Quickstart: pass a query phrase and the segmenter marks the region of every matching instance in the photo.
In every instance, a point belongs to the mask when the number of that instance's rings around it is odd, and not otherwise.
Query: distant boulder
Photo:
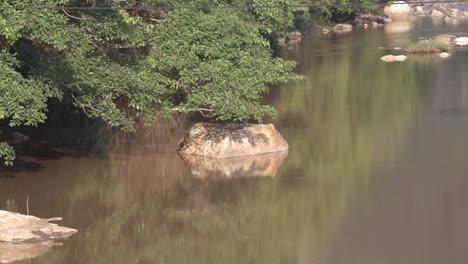
[[[404,1],[390,1],[385,5],[384,9],[384,13],[388,18],[393,19],[407,19],[411,16],[412,12],[410,5]]]
[[[435,10],[435,9],[431,11],[431,17],[434,18],[444,18],[446,15],[440,11],[439,10]]]
[[[461,19],[465,17],[464,13],[465,12],[459,9],[450,9],[451,14],[453,18]]]
[[[335,25],[333,28],[334,31],[341,32],[347,32],[352,31],[353,27],[351,24],[340,23],[340,24]]]
[[[272,124],[224,124],[202,123],[197,123],[191,127],[182,140],[179,142],[178,149],[179,154],[184,155],[196,155],[215,158],[227,158],[261,154],[288,150],[288,144]]]
[[[425,16],[429,15],[430,11],[431,10],[426,9],[425,10],[423,6],[416,6],[412,8],[412,14],[415,16]]]

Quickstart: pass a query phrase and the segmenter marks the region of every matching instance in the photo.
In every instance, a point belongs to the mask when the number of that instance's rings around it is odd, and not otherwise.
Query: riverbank
[[[379,6],[371,12],[363,12],[357,13],[350,19],[343,21],[335,21],[331,20],[324,24],[314,23],[307,30],[300,32],[291,32],[285,36],[279,39],[279,43],[283,45],[300,42],[305,35],[314,32],[320,32],[324,34],[331,33],[345,33],[350,32],[355,29],[362,28],[367,29],[380,27],[390,23],[394,23],[402,25],[404,21],[409,21],[425,17],[429,17],[435,20],[444,20],[445,22],[458,23],[468,18],[468,5],[438,2],[434,4],[429,2],[420,4],[410,4],[404,1],[391,1],[383,5]],[[394,28],[400,28],[398,25]]]

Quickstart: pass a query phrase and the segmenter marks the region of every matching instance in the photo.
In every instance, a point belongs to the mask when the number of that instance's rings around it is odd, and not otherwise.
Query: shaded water
[[[468,48],[457,47],[450,58],[443,60],[436,57],[410,57],[405,63],[383,64],[379,58],[387,53],[400,54],[393,47],[405,47],[412,41],[442,33],[468,34],[468,25],[418,20],[411,24],[394,23],[385,28],[358,30],[348,34],[314,36],[285,50],[284,56],[299,61],[298,70],[308,77],[299,84],[275,88],[265,99],[279,109],[280,117],[274,123],[290,144],[290,151],[275,176],[243,177],[204,177],[193,173],[174,151],[177,142],[186,128],[176,129],[166,126],[138,131],[136,135],[115,137],[107,155],[85,154],[42,142],[23,147],[17,168],[0,173],[0,208],[26,213],[27,199],[30,213],[41,217],[64,216],[63,225],[79,229],[79,233],[47,253],[24,263],[360,263],[463,263],[468,261],[468,229],[464,227],[468,220],[468,194],[465,190],[468,185],[468,90]]]

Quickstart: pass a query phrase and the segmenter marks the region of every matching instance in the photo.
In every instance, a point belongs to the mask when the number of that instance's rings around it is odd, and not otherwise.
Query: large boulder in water
[[[193,126],[179,143],[178,148],[178,152],[182,155],[196,155],[217,158],[227,158],[261,154],[288,150],[288,144],[272,124],[224,124],[202,123],[198,123]]]
[[[384,13],[388,18],[395,19],[407,19],[411,16],[412,12],[411,7],[409,4],[404,1],[391,1],[385,5],[384,9]]]
[[[61,220],[61,218],[41,219],[34,216],[24,215],[16,213],[0,210],[0,242],[26,242],[30,243],[54,240],[59,240],[67,238],[77,232],[77,230],[59,226],[49,222],[52,221]]]

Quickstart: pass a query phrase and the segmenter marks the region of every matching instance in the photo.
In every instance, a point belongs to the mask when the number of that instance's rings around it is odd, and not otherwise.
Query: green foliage
[[[382,2],[382,0],[296,0],[297,4],[304,4],[309,5],[309,12],[312,20],[320,24],[323,23],[328,23],[331,21],[338,22],[342,22],[351,19],[355,16],[360,13],[369,12],[374,12],[377,10],[378,4]]]
[[[4,165],[9,166],[13,165],[13,162],[15,158],[15,154],[14,150],[11,146],[4,142],[1,142],[0,145],[0,158],[2,158],[4,162]]]
[[[413,53],[421,53],[419,54],[428,53],[437,53],[444,52],[448,51],[449,47],[450,46],[446,43],[440,41],[426,40],[423,40],[413,43],[412,42],[408,48],[408,52]]]
[[[136,121],[152,122],[158,112],[167,115],[177,112],[198,111],[215,120],[244,122],[250,120],[262,121],[266,116],[272,116],[276,113],[271,106],[260,105],[261,96],[268,91],[268,85],[299,79],[292,73],[295,63],[272,58],[269,42],[263,37],[273,31],[284,30],[290,26],[292,16],[289,9],[247,9],[210,11],[206,5],[233,5],[228,1],[146,1],[145,5],[200,6],[200,10],[167,10],[143,11],[103,10],[99,11],[81,10],[68,10],[66,6],[114,6],[129,7],[144,4],[139,1],[31,0],[2,0],[0,6],[65,6],[57,9],[0,9],[0,100],[0,119],[11,126],[30,125],[35,126],[45,121],[49,99],[61,99],[64,103],[73,104],[91,118],[99,118],[110,126],[132,132]],[[267,5],[270,1],[256,0],[238,4]],[[290,0],[277,0],[274,4],[283,5],[290,4]]]
[[[260,30],[258,25],[244,21],[233,13],[231,14],[224,11],[214,11],[207,13],[181,10],[171,13],[167,18],[170,22],[163,27],[159,27],[158,37],[156,41],[161,44],[155,46],[150,53],[150,61],[154,71],[167,77],[166,81],[171,87],[171,92],[179,98],[177,109],[184,112],[193,111],[200,111],[205,115],[222,121],[231,120],[244,122],[252,118],[261,121],[264,117],[274,115],[274,110],[269,106],[262,106],[259,102],[262,94],[268,90],[268,84],[280,83],[298,79],[296,75],[290,74],[294,67],[294,63],[272,58],[268,42],[258,34]],[[223,25],[223,30],[219,30],[219,25]]]

